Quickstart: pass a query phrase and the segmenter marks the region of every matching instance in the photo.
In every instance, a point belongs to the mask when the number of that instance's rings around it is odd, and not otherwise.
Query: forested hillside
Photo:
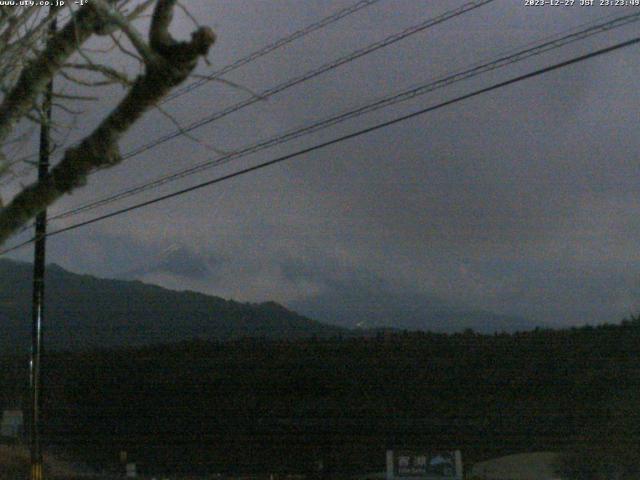
[[[485,336],[474,334],[382,334],[373,338],[322,339],[279,342],[248,340],[223,343],[194,342],[139,349],[51,355],[46,361],[46,430],[49,443],[63,444],[95,463],[113,463],[123,448],[139,461],[142,471],[211,470],[309,470],[320,457],[329,471],[382,469],[385,448],[394,445],[417,445],[435,448],[460,448],[467,462],[513,452],[586,448],[590,441],[615,455],[638,445],[638,415],[629,415],[638,404],[640,324],[631,320],[620,325]],[[4,392],[16,388],[18,371],[8,367],[0,369]],[[17,359],[4,359],[8,366]]]
[[[345,335],[346,329],[321,323],[297,314],[274,302],[256,304],[239,302],[188,291],[174,291],[136,281],[109,280],[69,272],[56,265],[50,265],[47,270],[46,287],[46,344],[48,349],[64,350],[136,346],[192,339],[206,339],[225,340],[247,337],[271,339]],[[0,260],[0,352],[27,352],[30,344],[30,322],[32,265],[6,260]]]
[[[175,291],[138,281],[105,279],[72,273],[52,263],[46,270],[46,304],[45,339],[47,348],[57,350],[78,350],[140,346],[191,340],[227,340],[244,338],[285,339],[344,336],[367,336],[378,328],[389,328],[454,332],[470,327],[486,332],[534,329],[534,324],[522,318],[483,311],[468,311],[447,303],[432,301],[427,303],[419,296],[381,298],[382,292],[364,289],[359,296],[349,295],[347,286],[340,287],[341,295],[314,299],[314,308],[307,304],[303,310],[313,313],[310,318],[275,302],[248,303],[190,291]],[[0,353],[28,352],[30,344],[30,332],[32,265],[0,258]],[[351,328],[361,319],[365,328]],[[369,305],[363,311],[355,305]],[[318,302],[325,306],[317,311]],[[345,312],[351,310],[351,321]],[[343,313],[332,316],[331,311]],[[316,319],[326,319],[326,324]]]

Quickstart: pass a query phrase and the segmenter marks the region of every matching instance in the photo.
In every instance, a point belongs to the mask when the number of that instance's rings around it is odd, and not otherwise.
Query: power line
[[[226,74],[260,58],[315,31],[325,27],[360,10],[378,3],[381,0],[362,0],[351,6],[338,11],[331,15],[324,18],[270,44],[246,56],[241,58],[210,74],[205,78],[200,79],[182,88],[178,89],[164,99],[161,103],[165,103],[176,98],[192,91],[209,82],[219,78]]]
[[[363,9],[374,5],[382,0],[362,0],[354,4],[338,11],[287,36],[281,38],[276,41],[261,48],[245,56],[240,58],[203,78],[175,91],[162,100],[159,104],[164,104],[189,92],[194,90],[207,83],[220,78],[224,75],[258,59],[297,40],[355,13]],[[17,161],[10,162],[9,167],[21,161],[29,160],[35,156],[30,155]],[[12,180],[20,175],[15,175]],[[7,185],[4,182],[0,185]],[[31,170],[30,167],[27,172]]]
[[[486,93],[575,64],[627,47],[640,43],[640,36],[636,38],[577,57],[525,74],[474,91],[417,111],[375,125],[367,128],[320,143],[232,173],[168,194],[102,215],[73,225],[49,232],[47,237],[73,230],[166,200],[255,171],[331,146],[405,121]],[[8,249],[0,251],[0,255],[5,254],[18,249],[33,242],[34,237]]]
[[[399,41],[485,5],[496,0],[474,0],[461,6],[396,33],[321,66],[263,91],[244,100],[212,114],[185,127],[178,129],[155,140],[125,153],[122,157],[123,160],[129,159],[168,141],[181,136],[200,127],[213,122],[283,91],[310,80],[318,76]],[[248,63],[243,58],[234,63]],[[215,78],[220,78],[218,74],[214,73]]]
[[[459,7],[393,34],[383,39],[323,65],[317,68],[272,87],[226,108],[160,137],[153,141],[129,151],[122,155],[123,161],[141,154],[161,144],[184,135],[198,128],[211,123],[283,91],[310,80],[316,77],[378,50],[437,25],[492,2],[496,0],[474,0]]]
[[[217,120],[266,98],[309,80],[336,68],[408,37],[414,35],[434,26],[452,19],[496,0],[476,0],[414,25],[394,34],[388,36],[383,39],[330,62],[299,76],[288,80],[247,99],[201,119],[186,127],[182,128],[126,153],[122,157],[123,161],[136,156],[165,142],[183,135],[193,130]],[[50,219],[58,219],[62,217],[58,216]],[[60,215],[67,216],[66,212]]]
[[[640,20],[640,12],[617,18],[534,46],[488,62],[475,65],[465,70],[444,76],[436,80],[381,99],[374,102],[325,119],[304,127],[295,129],[222,156],[167,175],[162,176],[156,179],[68,210],[51,217],[51,220],[66,218],[143,192],[234,160],[286,142],[376,110],[413,98],[490,71],[495,70],[586,38]]]
[[[496,0],[475,0],[461,6],[408,28],[321,66],[261,92],[260,93],[201,119],[183,128],[174,131],[124,154],[123,160],[134,157],[170,140],[184,135],[189,132],[218,120],[224,117],[283,91],[310,80],[318,76],[399,41],[485,5]]]

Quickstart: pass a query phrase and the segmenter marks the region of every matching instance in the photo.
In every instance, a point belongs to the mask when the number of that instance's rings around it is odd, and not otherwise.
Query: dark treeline
[[[98,465],[116,464],[119,450],[126,450],[145,472],[264,470],[309,471],[322,459],[327,472],[383,469],[385,448],[392,446],[418,446],[436,449],[461,448],[466,463],[515,452],[546,450],[579,452],[605,448],[615,457],[638,447],[640,418],[635,413],[640,395],[640,321],[634,320],[615,325],[480,336],[470,331],[451,335],[424,333],[383,333],[369,338],[317,339],[278,342],[249,340],[220,343],[193,342],[125,350],[51,354],[45,361],[45,430],[48,443],[71,450],[81,458]],[[14,365],[27,363],[14,357],[1,360],[0,380],[5,399],[25,385],[26,372]]]

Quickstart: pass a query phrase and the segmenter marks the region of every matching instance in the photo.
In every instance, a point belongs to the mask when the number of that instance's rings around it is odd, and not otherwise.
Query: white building
[[[558,460],[558,454],[553,452],[536,452],[532,453],[515,454],[489,460],[475,464],[472,468],[472,478],[476,478],[484,480],[560,480],[558,475],[555,472]]]

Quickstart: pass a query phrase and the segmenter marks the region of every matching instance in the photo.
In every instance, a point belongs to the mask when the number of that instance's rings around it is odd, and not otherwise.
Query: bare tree
[[[198,27],[187,41],[175,41],[169,30],[177,0],[142,0],[134,3],[129,0],[93,0],[78,8],[58,8],[46,16],[39,8],[0,6],[0,177],[8,175],[19,160],[3,153],[16,139],[18,127],[23,122],[39,123],[47,120],[40,110],[40,99],[51,79],[59,73],[66,81],[96,89],[116,82],[124,86],[125,94],[92,132],[65,150],[47,178],[22,188],[0,212],[0,245],[38,213],[61,197],[86,183],[87,175],[97,169],[110,167],[120,162],[119,140],[144,113],[153,107],[176,86],[183,82],[193,71],[200,57],[206,56],[216,37],[209,27]],[[135,58],[140,66],[135,79],[101,61],[97,52],[86,47],[87,40],[95,36],[105,38],[110,46],[106,51]],[[148,12],[152,14],[147,33],[142,34],[134,23]],[[82,101],[88,99],[56,93],[54,100]],[[55,17],[62,27],[49,36],[49,26]]]

